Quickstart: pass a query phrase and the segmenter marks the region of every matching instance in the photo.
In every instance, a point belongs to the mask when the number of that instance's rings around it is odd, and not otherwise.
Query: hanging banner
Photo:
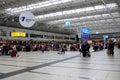
[[[28,12],[24,12],[20,14],[22,15],[19,16],[19,20],[20,24],[24,27],[28,27],[26,28],[32,27],[35,23],[35,17],[32,13]]]
[[[91,30],[89,28],[83,27],[81,29],[81,33],[82,43],[83,43],[87,42],[90,37]]]
[[[83,27],[82,26],[81,33],[81,38],[86,38],[86,39],[90,38],[90,36],[91,30],[89,28]]]
[[[91,30],[89,28],[83,27],[82,28],[78,28],[77,31],[79,39],[80,38],[86,38],[86,39],[90,38],[90,36]]]

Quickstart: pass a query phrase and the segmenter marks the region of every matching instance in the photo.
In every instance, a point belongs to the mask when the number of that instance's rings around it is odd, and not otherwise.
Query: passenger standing
[[[13,45],[13,50],[11,54],[11,57],[18,57],[19,56],[17,52],[16,45]]]
[[[86,48],[86,44],[84,42],[81,46],[82,51],[83,55],[83,57],[86,57],[87,52]]]
[[[43,43],[41,46],[41,50],[44,54],[45,47]]]
[[[5,44],[3,44],[3,48],[2,55],[9,55],[8,52],[8,46]]]
[[[90,52],[90,49],[89,51],[90,47],[89,43],[86,43],[86,48],[87,52]]]
[[[113,57],[114,53],[114,42],[112,40],[109,45],[110,51],[110,55],[112,55]]]
[[[64,53],[65,55],[65,46],[66,45],[62,44],[61,49],[61,54]]]

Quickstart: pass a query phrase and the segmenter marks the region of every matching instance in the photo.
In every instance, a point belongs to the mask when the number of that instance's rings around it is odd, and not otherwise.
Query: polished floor
[[[0,56],[0,80],[120,80],[120,49],[119,51],[116,47],[115,49],[115,55],[113,56],[109,56],[106,54],[106,50],[94,52],[91,49],[91,55],[93,55],[89,58],[83,58],[82,55],[81,56],[79,52],[73,52],[67,51],[66,54],[57,54],[57,52],[55,51],[44,52],[44,53],[37,51],[39,52],[20,52],[19,55],[21,56],[14,58],[12,58],[8,56]]]

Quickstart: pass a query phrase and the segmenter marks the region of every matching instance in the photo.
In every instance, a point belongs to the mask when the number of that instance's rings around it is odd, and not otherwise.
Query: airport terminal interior
[[[120,80],[120,0],[0,0],[0,80]]]

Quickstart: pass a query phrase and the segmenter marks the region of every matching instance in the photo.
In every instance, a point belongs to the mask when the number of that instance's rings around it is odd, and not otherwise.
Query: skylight
[[[45,16],[42,15],[37,16],[40,18],[45,18],[46,15],[47,16],[52,17],[50,15],[54,14],[54,16],[63,15],[69,14],[76,13],[88,12],[94,10],[94,8],[92,7],[85,7],[87,8],[82,8],[70,10],[57,12],[55,13],[45,14]],[[113,8],[117,6],[117,4],[113,3],[104,5],[95,6],[96,11],[97,10],[101,9],[105,9],[107,7],[110,8],[112,7]],[[102,15],[97,15],[100,16]],[[105,7],[105,6],[106,6],[106,7]]]
[[[104,9],[106,7],[103,5],[99,5],[94,7],[96,8],[94,9]]]
[[[49,21],[48,24],[58,24],[63,23],[67,21],[73,22],[77,22],[84,21],[89,19],[90,21],[92,19],[93,21],[93,18],[99,19],[103,18],[102,15],[104,16],[111,15],[109,13],[107,14],[95,15],[82,17],[75,18],[65,19],[57,20],[53,21]],[[116,12],[114,13],[110,13],[113,15],[118,15],[120,14]],[[106,17],[109,18],[111,18],[111,16]]]
[[[107,24],[109,22],[111,24],[115,23],[114,22],[113,19],[108,19],[104,20],[92,21],[80,22],[72,23],[71,26],[75,26],[78,25],[76,26],[81,25],[94,25],[103,24]],[[64,26],[64,24],[59,24],[59,26]],[[119,21],[120,19],[120,18],[118,19]]]
[[[48,0],[50,1],[46,1],[33,4],[29,4],[29,5],[15,8],[10,8],[4,10],[11,13],[16,13],[29,10],[40,8],[49,6],[58,4],[65,3],[72,1],[73,0]]]

